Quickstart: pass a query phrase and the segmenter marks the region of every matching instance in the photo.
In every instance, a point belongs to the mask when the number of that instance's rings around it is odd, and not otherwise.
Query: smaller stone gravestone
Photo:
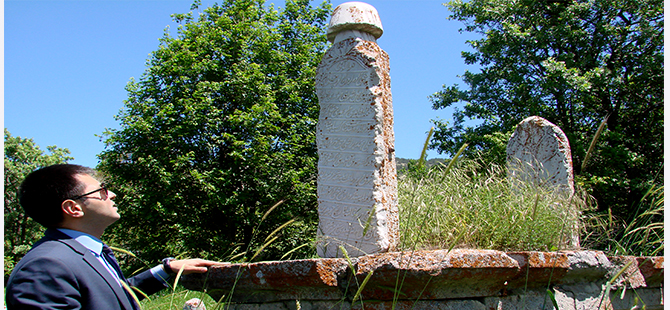
[[[543,118],[536,116],[532,116],[523,120],[517,127],[510,139],[507,148],[508,173],[511,178],[541,186],[550,186],[570,195],[574,193],[571,151],[568,139],[560,128]]]
[[[565,134],[560,128],[543,118],[536,116],[531,116],[519,123],[508,143],[507,150],[508,176],[514,185],[518,182],[530,183],[535,186],[539,186],[556,190],[570,199],[574,193],[572,160],[569,142]],[[569,224],[569,247],[574,248],[579,248],[579,239],[578,222]],[[577,210],[567,210],[561,207],[556,208],[557,212],[573,212]]]

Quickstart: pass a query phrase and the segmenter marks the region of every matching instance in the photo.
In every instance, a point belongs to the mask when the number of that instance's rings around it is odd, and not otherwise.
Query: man
[[[220,263],[198,259],[179,260],[165,259],[162,264],[128,279],[124,277],[110,249],[99,240],[105,229],[120,218],[113,200],[116,195],[96,179],[94,170],[78,165],[63,164],[46,167],[30,173],[20,186],[18,195],[20,203],[28,215],[47,229],[43,238],[33,245],[33,247],[15,267],[8,281],[5,294],[7,309],[83,309],[101,310],[108,309],[140,309],[134,299],[143,295],[129,292],[131,286],[148,295],[167,287],[167,278],[182,269],[184,274],[206,272],[208,267]]]

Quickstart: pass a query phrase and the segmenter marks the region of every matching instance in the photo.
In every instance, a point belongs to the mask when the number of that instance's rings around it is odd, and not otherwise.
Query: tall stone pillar
[[[316,139],[319,153],[317,190],[319,206],[318,253],[320,257],[344,257],[340,247],[344,247],[351,257],[393,250],[398,242],[397,176],[394,149],[393,115],[388,56],[375,42],[382,35],[383,29],[376,9],[368,4],[359,2],[349,2],[337,6],[331,17],[327,37],[333,44],[324,56],[318,68],[316,78],[316,90],[319,98],[320,112]]]

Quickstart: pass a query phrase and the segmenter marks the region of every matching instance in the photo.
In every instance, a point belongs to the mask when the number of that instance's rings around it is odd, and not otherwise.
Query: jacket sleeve
[[[7,309],[81,309],[81,289],[77,280],[75,274],[67,264],[60,260],[50,257],[40,257],[20,265],[20,272],[15,272],[10,280],[6,289],[6,297]]]
[[[135,288],[147,295],[153,294],[167,287],[165,283],[153,275],[149,269],[145,271],[127,279],[127,282],[130,286]],[[143,294],[136,294],[139,300],[143,299]]]

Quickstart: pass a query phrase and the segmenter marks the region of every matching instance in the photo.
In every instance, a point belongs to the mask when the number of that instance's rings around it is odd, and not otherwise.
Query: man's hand
[[[174,273],[178,273],[183,267],[183,274],[200,273],[204,273],[208,271],[208,267],[227,264],[227,263],[211,261],[207,260],[199,259],[185,259],[183,260],[173,260],[169,262],[170,267]]]

